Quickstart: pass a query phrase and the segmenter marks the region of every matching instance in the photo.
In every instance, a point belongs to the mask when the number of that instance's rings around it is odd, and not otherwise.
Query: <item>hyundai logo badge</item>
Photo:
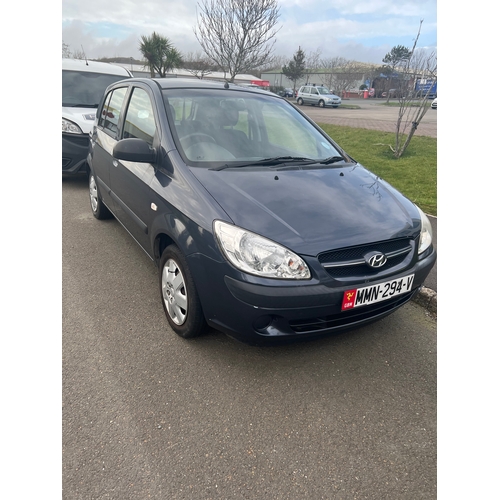
[[[384,266],[387,261],[387,257],[382,253],[376,252],[371,252],[365,256],[365,260],[368,265],[373,268],[379,268],[383,266]]]

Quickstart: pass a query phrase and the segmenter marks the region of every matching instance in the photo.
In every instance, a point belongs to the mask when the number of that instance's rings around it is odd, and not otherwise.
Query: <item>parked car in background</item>
[[[293,89],[289,88],[285,88],[284,91],[284,96],[286,97],[290,97],[290,98],[294,97],[294,93]]]
[[[102,219],[114,215],[159,268],[159,293],[170,328],[184,339],[200,335],[208,325],[249,344],[314,337],[358,327],[388,315],[411,299],[423,284],[436,259],[430,222],[424,213],[398,191],[359,164],[290,101],[269,93],[223,82],[175,78],[158,79],[132,78],[110,85],[101,100],[92,132],[88,158],[90,207],[95,218]]]
[[[435,98],[434,99],[431,104],[431,108],[434,109],[438,110],[437,109],[437,97]]]
[[[300,88],[297,94],[297,104],[299,105],[308,104],[313,106],[326,107],[330,107],[337,108],[342,102],[340,97],[330,92],[330,90],[325,87],[312,85],[307,85],[300,87]]]
[[[67,174],[76,174],[82,172],[87,172],[86,160],[89,142],[89,133],[91,132],[97,108],[107,86],[119,80],[131,77],[132,73],[120,66],[101,62],[62,58],[62,173]]]

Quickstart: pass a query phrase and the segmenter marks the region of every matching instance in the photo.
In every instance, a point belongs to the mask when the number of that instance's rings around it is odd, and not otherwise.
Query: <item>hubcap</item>
[[[165,306],[168,313],[173,322],[178,325],[181,325],[185,322],[187,314],[187,291],[183,275],[179,267],[173,259],[168,259],[162,271],[162,293]]]
[[[89,185],[90,199],[91,207],[93,212],[96,212],[98,207],[98,197],[97,188],[93,174],[90,178]]]

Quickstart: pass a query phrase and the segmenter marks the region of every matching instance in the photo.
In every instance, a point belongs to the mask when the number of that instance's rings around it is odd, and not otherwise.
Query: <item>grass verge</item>
[[[327,124],[318,125],[329,135],[351,156],[369,170],[391,184],[424,211],[429,214],[437,216],[437,139],[414,135],[402,158],[395,159],[390,148],[394,143],[395,134],[364,129],[346,127]]]

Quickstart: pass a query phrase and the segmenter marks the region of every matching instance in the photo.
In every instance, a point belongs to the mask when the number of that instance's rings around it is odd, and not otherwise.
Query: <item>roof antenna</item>
[[[88,67],[88,63],[85,52],[83,48],[83,45],[81,45],[83,54],[85,59],[86,64]]]

